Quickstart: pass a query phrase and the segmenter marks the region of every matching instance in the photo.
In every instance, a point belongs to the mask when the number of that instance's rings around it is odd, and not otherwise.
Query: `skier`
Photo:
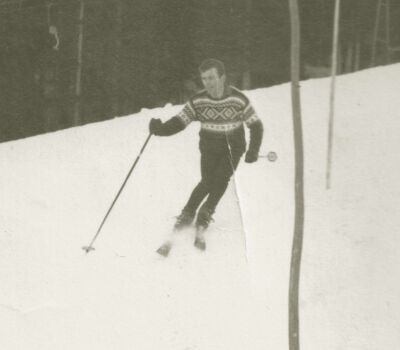
[[[250,142],[245,157],[245,162],[250,163],[257,161],[263,134],[263,124],[256,114],[247,97],[235,87],[227,85],[224,65],[221,61],[214,59],[207,59],[201,63],[199,70],[201,79],[205,89],[194,95],[185,105],[181,112],[164,123],[159,119],[151,119],[149,126],[150,133],[159,136],[169,136],[177,133],[185,129],[187,125],[193,121],[199,121],[201,125],[199,146],[201,154],[201,180],[194,189],[188,201],[179,215],[174,226],[175,231],[190,225],[194,219],[198,210],[196,221],[196,235],[195,246],[202,250],[206,248],[203,233],[209,225],[218,203],[225,192],[230,179],[239,163],[240,159],[246,150],[244,124],[250,129]]]

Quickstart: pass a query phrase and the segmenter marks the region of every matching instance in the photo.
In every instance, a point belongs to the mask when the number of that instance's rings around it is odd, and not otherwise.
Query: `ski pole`
[[[112,203],[101,223],[97,231],[90,244],[90,245],[82,247],[82,249],[86,251],[86,253],[88,253],[94,249],[93,245],[99,234],[105,222],[113,207],[121,193],[127,182],[136,165],[138,162],[152,135],[150,132],[139,154],[127,175],[117,194]]]

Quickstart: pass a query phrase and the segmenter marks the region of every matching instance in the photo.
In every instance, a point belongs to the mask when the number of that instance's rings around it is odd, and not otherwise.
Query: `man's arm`
[[[260,119],[257,120],[250,125],[248,126],[250,131],[250,141],[248,151],[246,152],[245,161],[249,163],[251,163],[257,161],[260,148],[262,142],[263,134],[263,125]]]
[[[159,119],[151,119],[149,126],[150,133],[151,133],[157,136],[169,136],[177,133],[185,129],[185,125],[182,121],[178,116],[175,116],[170,119],[164,123]]]
[[[150,133],[159,136],[168,136],[173,135],[181,131],[186,128],[186,126],[196,119],[196,115],[193,106],[190,100],[184,107],[182,111],[178,115],[173,117],[164,123],[159,119],[151,119],[149,126]]]
[[[251,163],[257,161],[259,151],[261,146],[263,135],[263,130],[264,132],[262,121],[259,119],[250,103],[248,103],[244,111],[244,121],[246,125],[250,131],[250,141],[248,149],[246,153],[245,160],[247,163]]]

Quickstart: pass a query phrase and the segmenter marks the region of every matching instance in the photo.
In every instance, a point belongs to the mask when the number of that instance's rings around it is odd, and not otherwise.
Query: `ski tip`
[[[171,247],[170,245],[164,245],[162,246],[155,251],[160,255],[164,257],[168,257]]]
[[[95,249],[94,247],[90,246],[83,246],[82,249],[88,253],[91,251],[94,251]]]

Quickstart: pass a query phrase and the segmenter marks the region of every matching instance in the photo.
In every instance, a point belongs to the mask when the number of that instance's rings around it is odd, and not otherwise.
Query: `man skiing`
[[[169,136],[177,133],[185,129],[187,125],[193,121],[199,121],[201,125],[199,146],[201,154],[201,180],[194,189],[189,199],[175,223],[174,229],[179,230],[191,224],[195,218],[198,209],[196,221],[196,235],[195,246],[202,250],[206,249],[203,233],[208,226],[219,202],[226,190],[230,179],[238,165],[241,157],[246,151],[244,124],[250,129],[250,142],[245,157],[245,162],[250,163],[257,161],[263,134],[263,124],[256,114],[247,97],[237,89],[226,84],[226,78],[224,65],[221,61],[214,59],[206,59],[199,67],[200,76],[205,89],[194,95],[185,105],[181,112],[164,123],[159,119],[150,119],[149,130],[153,135],[162,136]]]

